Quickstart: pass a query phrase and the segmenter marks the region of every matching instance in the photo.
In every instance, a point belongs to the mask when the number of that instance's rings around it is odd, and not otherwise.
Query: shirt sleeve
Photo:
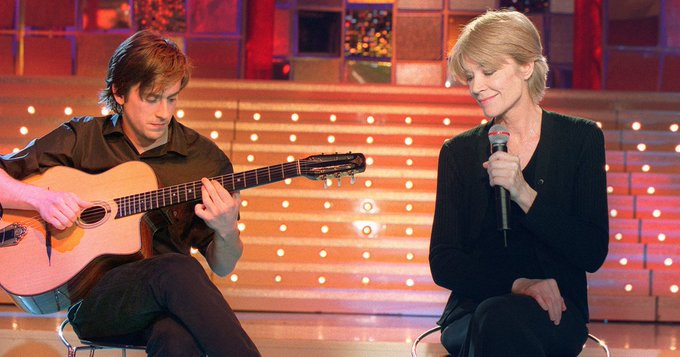
[[[4,170],[12,177],[18,180],[21,180],[34,174],[42,173],[49,168],[55,166],[73,166],[73,152],[76,137],[74,132],[70,125],[66,124],[62,124],[57,128],[39,139],[34,139],[25,147],[20,151],[10,154],[0,156],[0,167]]]
[[[499,278],[508,275],[493,271],[493,266],[483,265],[478,257],[474,257],[473,249],[465,244],[465,236],[469,233],[470,220],[468,215],[470,207],[466,204],[465,195],[464,177],[457,161],[453,146],[449,141],[442,149],[439,158],[435,209],[429,254],[431,273],[436,284],[450,290],[457,295],[478,300],[511,292],[512,282]]]

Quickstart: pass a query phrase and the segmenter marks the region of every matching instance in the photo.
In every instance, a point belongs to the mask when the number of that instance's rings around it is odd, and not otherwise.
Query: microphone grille
[[[505,144],[508,142],[510,134],[507,128],[499,124],[497,124],[492,126],[489,130],[488,134],[489,140],[491,144]]]

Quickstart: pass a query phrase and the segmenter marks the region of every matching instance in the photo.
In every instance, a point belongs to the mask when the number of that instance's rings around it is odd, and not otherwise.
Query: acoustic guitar
[[[75,225],[61,232],[46,224],[36,211],[7,209],[0,213],[0,285],[12,298],[18,306],[30,313],[43,314],[64,310],[83,297],[102,274],[116,266],[149,256],[152,235],[144,232],[142,221],[145,212],[173,205],[200,200],[202,196],[200,180],[159,189],[155,173],[146,163],[131,161],[117,166],[101,174],[92,175],[67,167],[54,167],[39,175],[31,176],[23,182],[57,191],[75,192],[83,199],[92,202],[93,206],[81,211]],[[324,180],[350,176],[365,171],[365,156],[360,153],[309,156],[304,159],[211,178],[232,192],[300,176],[315,180]]]

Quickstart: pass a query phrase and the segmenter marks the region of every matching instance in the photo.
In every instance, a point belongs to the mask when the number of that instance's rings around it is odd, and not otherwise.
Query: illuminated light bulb
[[[485,124],[489,121],[487,119],[483,119],[479,122],[482,124]]]
[[[254,119],[252,120],[259,121],[261,118],[261,114],[259,113],[254,113],[252,117]]]
[[[612,186],[608,186],[607,188],[607,192],[609,193],[613,193],[614,192],[614,188]]]
[[[247,207],[249,203],[247,199],[246,201],[245,199],[241,201],[241,206],[243,207]]]
[[[319,255],[322,259],[323,258],[327,257],[328,254],[326,250],[323,250],[319,251]]]
[[[409,203],[410,204],[406,204],[405,209],[408,213],[409,212],[413,210],[413,205]]]
[[[325,180],[325,186],[327,187],[331,187],[333,183],[332,179],[329,178]]]
[[[448,118],[444,118],[443,120],[443,124],[446,126],[449,126],[451,123],[451,119],[447,117]]]
[[[278,250],[277,248],[276,254],[277,256],[282,257],[285,255],[285,250],[280,248]]]
[[[655,209],[652,213],[653,217],[658,218],[661,216],[661,211],[659,209]]]
[[[106,116],[110,114],[110,112],[108,108],[103,107],[102,109],[101,107],[101,114],[102,116]]]
[[[646,164],[642,166],[641,169],[644,172],[649,172],[651,168],[650,165]]]
[[[35,114],[36,112],[36,111],[35,107],[31,105],[32,106],[28,106],[27,111],[30,114]]]
[[[190,254],[193,255],[194,255],[200,251],[196,248],[192,247],[190,249]]]
[[[634,289],[633,288],[632,284],[626,284],[624,288],[624,289],[626,292],[630,292]]]
[[[611,211],[610,209],[610,216],[612,217],[616,217],[618,215],[618,211],[616,209],[612,209]]]
[[[20,149],[18,148],[13,148],[12,151],[14,153],[16,153],[20,151]]]
[[[330,121],[332,122],[336,122],[337,120],[337,116],[335,114],[331,114],[329,118]]]
[[[372,116],[368,116],[366,120],[368,124],[373,124],[375,121],[374,117]]]
[[[281,204],[283,208],[288,208],[290,205],[289,201],[285,200],[284,199]]]
[[[655,193],[655,189],[654,187],[650,187],[647,189],[647,193],[651,195]]]
[[[319,278],[318,276],[318,283],[322,285],[326,283],[326,278],[324,276],[320,276]]]
[[[411,159],[407,159],[406,161],[406,165],[408,166],[412,166],[413,164],[413,160]]]
[[[414,280],[409,278],[409,279],[406,280],[405,285],[409,287],[413,287],[415,284]]]
[[[286,185],[290,185],[292,183],[292,179],[288,178],[284,180],[284,182]]]
[[[324,234],[328,233],[329,231],[329,227],[327,225],[323,225],[321,228],[321,232]]]
[[[646,144],[642,143],[641,143],[637,145],[637,149],[642,152],[646,150]]]
[[[331,202],[327,201],[325,201],[323,205],[325,209],[330,209],[332,206]]]
[[[255,159],[254,155],[250,154],[248,155],[247,156],[247,161],[249,162],[253,162]]]
[[[369,226],[364,226],[362,229],[362,233],[366,235],[370,235],[372,232],[372,228]]]
[[[186,115],[185,114],[184,110],[181,109],[177,110],[176,115],[176,116],[181,119],[182,118]]]
[[[597,127],[601,129],[603,127],[602,122],[598,121],[597,120],[596,125],[599,126]]]
[[[241,231],[241,232],[245,230],[246,228],[246,227],[245,223],[239,223],[238,226],[239,231]]]
[[[406,117],[405,119],[405,123],[408,124],[412,124],[412,118],[410,117]]]
[[[412,227],[409,227],[405,229],[405,234],[410,236],[413,235],[414,231]]]
[[[233,274],[230,276],[230,280],[233,282],[237,282],[239,278],[237,274]]]
[[[673,284],[673,285],[670,286],[669,290],[674,294],[678,293],[679,289],[678,285]]]
[[[370,166],[374,164],[374,159],[371,157],[367,157],[366,160],[366,164]]]
[[[362,277],[361,281],[363,285],[365,285],[369,284],[370,280],[368,277]]]
[[[370,202],[364,202],[362,206],[362,209],[366,212],[370,212],[373,208],[373,204]]]
[[[290,142],[296,142],[297,138],[298,137],[294,134],[291,134],[289,137]]]
[[[406,137],[404,141],[405,145],[409,146],[413,144],[413,139],[410,137]]]
[[[617,241],[621,241],[623,239],[623,235],[621,233],[617,233],[615,234],[615,238]]]
[[[293,113],[291,116],[291,120],[294,122],[297,122],[299,119],[299,115],[297,113]]]
[[[406,189],[412,189],[414,186],[413,182],[409,180],[407,181],[406,181],[405,185]]]
[[[668,267],[672,266],[673,262],[672,258],[666,258],[664,261],[664,265]]]
[[[670,125],[670,131],[675,132],[677,132],[679,128],[679,125],[677,124],[674,124]]]
[[[23,127],[20,127],[19,131],[21,135],[27,135],[29,131],[27,127],[25,126],[21,126]]]
[[[414,259],[414,254],[410,252],[406,254],[406,259],[410,261]]]
[[[217,131],[213,131],[210,133],[210,137],[214,140],[218,138],[219,137],[219,133]]]
[[[370,180],[366,180],[365,183],[365,187],[369,188],[370,187],[372,186],[372,181]]]
[[[279,228],[280,231],[283,232],[287,231],[287,226],[285,224],[281,224]]]
[[[288,162],[292,162],[296,160],[295,159],[294,156],[290,155],[288,157],[287,155],[287,160]]]
[[[610,169],[610,166],[607,164],[605,164],[605,170],[607,173]]]
[[[64,112],[65,115],[72,115],[73,113],[73,109],[70,107],[65,107]]]
[[[659,233],[657,237],[657,239],[661,242],[665,241],[666,239],[666,235],[663,233]]]
[[[327,139],[328,143],[334,143],[336,139],[335,138],[333,135],[329,135]]]
[[[371,255],[370,252],[366,251],[365,250],[362,254],[362,258],[368,260],[366,259],[370,259]]]
[[[250,140],[254,142],[258,140],[258,138],[259,138],[257,134],[254,133],[250,135]]]
[[[619,264],[623,266],[626,266],[628,263],[628,259],[624,257],[619,260]]]
[[[282,281],[282,277],[281,275],[277,275],[274,277],[274,281],[277,283],[280,283]]]
[[[675,151],[679,153],[680,153],[680,145],[678,145],[675,147]]]
[[[218,119],[222,118],[223,114],[223,112],[219,110],[217,110],[214,112],[214,116],[217,120]]]
[[[638,122],[633,122],[631,126],[633,130],[637,130],[636,131],[640,129],[641,128],[641,124]]]
[[[372,144],[374,142],[374,138],[371,136],[370,136],[366,138],[366,143],[368,144]]]

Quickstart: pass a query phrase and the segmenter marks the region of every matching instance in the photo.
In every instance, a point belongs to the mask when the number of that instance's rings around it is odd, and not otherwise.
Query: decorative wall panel
[[[186,46],[187,55],[190,57],[194,67],[192,74],[194,77],[209,78],[238,78],[239,74],[239,66],[240,50],[238,41],[200,40],[188,40]]]
[[[425,63],[407,63],[399,62],[396,66],[396,83],[402,85],[414,85],[441,86],[443,83],[443,71],[445,70],[445,66],[439,61],[435,62]]]
[[[63,76],[72,74],[72,52],[73,42],[71,39],[62,37],[26,37],[25,42],[25,52],[24,73],[27,75],[59,75]]]
[[[443,58],[442,39],[442,15],[438,14],[399,15],[396,24],[396,41],[397,51],[396,55],[398,60],[439,60]]]
[[[192,0],[192,5],[190,9],[191,25],[191,31],[197,33],[240,33],[240,16],[241,2],[238,0]]]

